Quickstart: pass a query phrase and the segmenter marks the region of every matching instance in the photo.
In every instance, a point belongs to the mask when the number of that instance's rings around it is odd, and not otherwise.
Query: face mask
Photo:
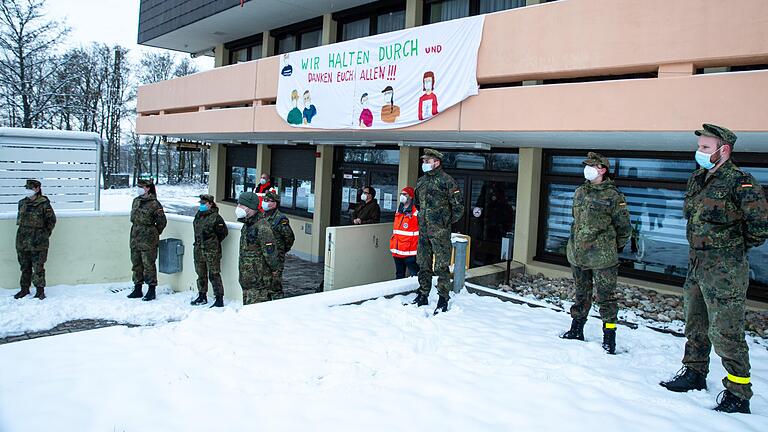
[[[142,196],[144,195],[146,191],[141,187],[137,187],[136,192],[138,196]]]
[[[703,168],[708,170],[713,168],[717,162],[711,162],[711,157],[714,153],[709,154],[701,151],[696,151],[695,155],[695,159],[698,164]],[[718,149],[716,152],[720,150]],[[719,158],[718,161],[719,163]]]
[[[209,209],[209,207],[205,204],[200,204],[199,206],[199,210],[202,212],[208,211]]]
[[[261,179],[260,179],[259,183],[262,184],[262,185],[267,183],[267,180],[263,178]]]
[[[429,91],[433,90],[433,85],[432,81],[425,81],[424,86],[427,91]]]
[[[405,195],[400,195],[400,202],[404,204],[408,201],[408,197]]]
[[[33,190],[34,189],[30,189],[26,191],[28,192],[27,193],[26,195],[28,198],[32,198],[38,193]]]
[[[427,172],[431,171],[433,168],[431,164],[427,163],[422,163],[422,171],[426,173]]]
[[[235,214],[238,219],[241,219],[246,217],[247,216],[247,212],[244,209],[240,207],[236,207],[235,210]]]
[[[360,199],[363,201],[367,201],[368,197],[367,194],[363,193],[360,195]]]
[[[584,176],[586,180],[592,181],[596,179],[599,175],[599,171],[594,167],[588,165],[584,167]]]
[[[264,211],[269,211],[270,209],[270,207],[269,202],[265,201],[262,201],[261,206]]]

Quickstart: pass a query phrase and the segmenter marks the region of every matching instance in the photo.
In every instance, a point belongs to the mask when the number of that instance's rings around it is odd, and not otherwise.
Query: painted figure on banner
[[[303,123],[303,119],[302,112],[298,108],[298,102],[299,96],[298,91],[294,89],[291,93],[291,100],[293,107],[290,111],[287,116],[287,123],[294,125],[299,125]]]
[[[438,114],[438,103],[436,94],[434,92],[435,76],[432,71],[426,71],[423,76],[423,88],[424,94],[419,99],[418,112],[419,120],[423,120],[428,119]]]
[[[317,111],[316,106],[312,104],[309,90],[306,90],[303,95],[304,108],[303,111],[303,123],[307,124],[311,123],[314,116],[317,115]]]
[[[388,123],[395,123],[400,115],[400,107],[394,104],[394,91],[392,86],[387,86],[381,91],[387,103],[382,107],[380,117],[383,122]]]
[[[360,100],[361,105],[362,109],[361,113],[359,117],[359,127],[371,127],[373,124],[373,116],[372,112],[369,107],[368,97],[368,93],[363,93]]]

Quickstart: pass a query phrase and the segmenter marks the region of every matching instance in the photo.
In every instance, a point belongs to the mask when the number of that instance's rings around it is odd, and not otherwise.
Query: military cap
[[[25,187],[28,189],[34,189],[40,187],[41,187],[41,185],[40,181],[33,179],[28,179],[27,181],[26,179],[26,183]]]
[[[608,159],[604,156],[598,153],[594,152],[589,152],[586,159],[582,163],[585,165],[599,165],[605,167],[606,169],[610,169],[610,163]]]
[[[443,159],[443,154],[435,149],[431,149],[427,148],[429,149],[425,149],[424,153],[421,157],[422,159],[429,158],[435,158],[441,160]]]
[[[251,192],[244,192],[239,195],[238,203],[244,206],[254,210],[258,210],[260,206],[258,194]]]
[[[264,193],[263,198],[266,200],[277,202],[279,203],[280,201],[280,196],[276,189],[270,188]]]
[[[139,186],[148,187],[152,186],[154,183],[153,179],[152,178],[149,178],[145,179],[140,179],[137,181],[137,185]]]
[[[700,136],[708,136],[717,138],[730,144],[733,146],[737,140],[737,136],[730,130],[724,127],[706,123],[702,125],[703,129],[697,130],[695,131],[695,135]]]
[[[215,203],[214,197],[212,195],[208,194],[201,194],[200,196],[199,194],[200,201],[203,202],[203,201],[211,203]]]

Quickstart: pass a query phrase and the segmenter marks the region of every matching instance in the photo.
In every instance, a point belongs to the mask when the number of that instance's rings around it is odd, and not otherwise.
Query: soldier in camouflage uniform
[[[56,217],[49,200],[46,196],[42,195],[40,181],[31,179],[26,181],[27,196],[18,202],[16,247],[18,260],[21,268],[20,291],[13,296],[16,300],[30,294],[30,287],[33,282],[36,290],[35,298],[42,300],[46,297],[44,292],[46,284],[44,265],[47,259],[49,244],[49,238],[56,223]]]
[[[572,318],[571,329],[561,336],[565,339],[584,340],[583,329],[592,305],[593,286],[603,325],[603,348],[610,354],[614,354],[618,308],[616,293],[618,270],[618,252],[622,250],[630,237],[631,229],[625,198],[608,176],[610,165],[608,159],[597,153],[589,152],[587,160],[583,160],[585,183],[574,192],[572,209],[574,220],[571,226],[571,233],[567,245],[567,257],[572,269],[575,287],[575,301],[570,311]]]
[[[133,200],[130,218],[132,225],[130,235],[130,247],[134,288],[127,298],[141,298],[145,301],[150,301],[156,298],[157,275],[156,264],[159,242],[159,238],[166,226],[167,222],[163,207],[157,199],[155,186],[152,179],[142,179],[137,182],[139,195]],[[149,286],[147,294],[142,297],[142,286],[144,282]]]
[[[259,204],[259,198],[254,192],[243,192],[239,198],[239,203],[235,211],[239,221],[243,223],[241,230],[239,262],[239,280],[243,293],[243,304],[245,305],[267,301],[277,298],[271,290],[273,278],[281,268],[276,238],[270,226],[262,220],[262,213],[258,212]]]
[[[720,126],[705,123],[702,129],[695,132],[698,137],[698,150],[695,158],[701,168],[693,172],[688,182],[683,211],[687,221],[687,238],[690,246],[688,274],[683,290],[686,321],[685,332],[687,340],[680,372],[671,380],[660,384],[672,391],[681,392],[706,389],[706,376],[709,370],[709,355],[713,345],[728,375],[721,381],[725,387],[716,411],[750,413],[749,400],[753,394],[750,381],[750,363],[744,331],[746,294],[749,283],[748,248],[760,246],[768,237],[768,206],[763,190],[754,177],[739,168],[729,159],[737,137],[732,131]]]
[[[219,210],[212,195],[204,194],[200,196],[200,205],[193,221],[193,226],[195,239],[194,246],[194,257],[195,269],[197,276],[198,297],[190,303],[194,305],[202,305],[207,303],[208,278],[210,280],[214,290],[215,301],[212,307],[223,307],[224,290],[221,275],[220,263],[222,254],[221,243],[228,235],[228,231],[225,221],[219,214]]]
[[[265,288],[271,299],[282,298],[284,294],[282,284],[282,278],[286,256],[287,252],[292,248],[295,240],[295,236],[290,225],[289,219],[282,213],[278,209],[280,198],[279,194],[273,189],[269,189],[264,193],[261,204],[263,212],[262,219],[272,230],[275,238],[278,255],[279,267]]]
[[[464,209],[461,193],[455,180],[441,167],[442,153],[432,149],[426,149],[422,158],[422,169],[425,174],[418,180],[415,192],[415,202],[418,208],[419,236],[417,251],[417,263],[420,269],[418,274],[419,292],[413,303],[419,306],[428,304],[428,297],[431,290],[433,273],[438,276],[437,287],[439,298],[435,313],[448,311],[448,302],[451,285],[449,268],[452,248],[451,241],[451,225],[461,219]]]

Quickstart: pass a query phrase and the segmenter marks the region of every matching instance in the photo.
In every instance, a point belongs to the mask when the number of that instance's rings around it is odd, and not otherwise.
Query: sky
[[[119,44],[128,48],[132,51],[131,59],[137,62],[142,51],[163,51],[159,49],[137,45],[137,34],[140,0],[47,0],[46,5],[47,15],[51,18],[65,22],[72,29],[65,43],[67,47],[86,46],[93,42],[102,42],[110,45]],[[213,57],[203,57],[192,60],[201,71],[213,68]],[[180,58],[190,54],[175,52]]]

